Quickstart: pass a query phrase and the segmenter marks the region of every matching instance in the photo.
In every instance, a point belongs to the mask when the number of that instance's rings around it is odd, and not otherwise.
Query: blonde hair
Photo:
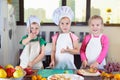
[[[88,26],[90,24],[93,19],[100,19],[101,20],[101,24],[104,24],[102,17],[98,15],[94,15],[91,17],[90,18],[88,22]]]

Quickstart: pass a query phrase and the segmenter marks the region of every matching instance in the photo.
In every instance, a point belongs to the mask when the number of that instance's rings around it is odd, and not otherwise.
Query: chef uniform
[[[55,53],[56,61],[56,67],[54,68],[61,69],[76,69],[74,62],[74,55],[67,52],[63,53],[61,53],[61,49],[64,48],[65,50],[67,46],[71,49],[73,49],[73,45],[72,40],[70,36],[70,33],[61,33],[63,34],[59,34],[56,44],[56,55]]]
[[[99,56],[101,52],[102,48],[101,42],[101,38],[102,34],[100,34],[100,36],[96,38],[97,37],[94,37],[91,33],[91,38],[88,44],[87,43],[86,51],[86,55],[88,62],[89,65],[96,61],[96,60]],[[103,69],[103,65],[107,64],[106,63],[105,58],[100,65],[98,67],[99,69]]]
[[[67,46],[72,49],[73,49],[72,38],[71,40],[70,33],[60,33],[56,41],[56,48],[55,57],[56,63],[55,68],[58,69],[76,69],[74,62],[74,55],[70,53],[66,52],[65,53],[61,53],[61,51],[64,47],[65,50],[67,47]],[[56,25],[59,25],[59,21],[64,17],[68,17],[70,20],[71,22],[74,17],[74,14],[71,8],[67,6],[63,6],[58,8],[54,11],[53,16],[53,20]]]
[[[31,42],[30,42],[26,45],[25,45],[21,55],[20,58],[20,66],[23,66],[21,67],[26,68],[29,62],[34,60],[40,53],[40,48],[41,50],[40,46],[45,45],[46,45],[46,42],[41,38],[37,37],[36,39],[31,40]],[[40,61],[34,65],[33,68],[34,69],[39,69],[43,68],[43,66],[42,61]],[[26,37],[28,36],[27,34]],[[22,40],[21,39],[21,41],[22,41]]]
[[[32,39],[29,43],[25,45],[21,55],[20,58],[20,66],[24,68],[26,68],[27,67],[29,62],[33,61],[40,53],[40,49],[42,49],[40,47],[44,45],[46,45],[46,41],[45,41],[41,38],[37,36],[36,38]],[[30,27],[30,23],[31,24],[34,22],[38,23],[40,27],[40,20],[35,16],[30,16],[30,17],[27,22],[27,27]],[[42,61],[39,61],[39,62],[35,64],[32,68],[35,69],[39,69],[43,68],[43,66]],[[22,44],[22,41],[24,39],[28,37],[28,35],[24,35],[26,36],[23,36],[22,40],[21,39],[20,44]]]

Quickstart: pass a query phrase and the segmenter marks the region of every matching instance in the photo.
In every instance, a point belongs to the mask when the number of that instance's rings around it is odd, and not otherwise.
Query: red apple
[[[33,72],[32,68],[27,68],[23,69],[25,70],[27,75],[29,75],[33,74],[34,70]]]
[[[6,69],[7,75],[8,78],[13,77],[13,73],[16,71],[15,68],[8,68]]]
[[[0,64],[0,69],[4,69],[3,68]]]

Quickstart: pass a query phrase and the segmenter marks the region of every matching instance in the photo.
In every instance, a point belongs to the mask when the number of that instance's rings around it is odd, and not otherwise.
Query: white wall
[[[109,37],[110,43],[108,55],[108,61],[113,61],[120,62],[119,56],[120,54],[120,36],[119,38],[120,32],[120,26],[118,27],[107,27],[107,25],[104,29],[104,33]],[[79,32],[89,32],[89,30],[87,26],[72,26],[71,29],[72,32],[73,30],[78,37],[79,37]],[[49,32],[52,31],[58,31],[58,27],[54,26],[42,26],[41,29],[41,31],[46,31],[47,33],[47,38],[46,36],[47,41],[46,39],[47,43],[49,39]],[[18,26],[17,29],[18,36],[18,40],[20,40],[22,36],[26,33],[26,27],[24,26]],[[49,42],[46,47],[46,53],[48,54],[50,52],[51,48],[51,44]],[[19,48],[22,48],[21,44],[20,46],[19,44]]]

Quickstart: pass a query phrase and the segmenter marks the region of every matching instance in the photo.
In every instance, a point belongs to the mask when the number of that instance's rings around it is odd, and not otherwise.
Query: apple
[[[29,75],[33,74],[33,72],[32,68],[28,68],[28,67],[23,70],[25,70],[27,75]]]
[[[3,68],[0,64],[0,69],[4,69]]]
[[[15,67],[11,64],[9,64],[5,66],[5,69],[9,68],[13,68]]]
[[[7,76],[8,78],[13,77],[13,73],[16,71],[15,68],[7,68],[6,70]]]
[[[24,69],[20,66],[16,66],[15,69],[18,70],[22,70]]]
[[[13,74],[14,79],[15,78],[19,78],[24,76],[24,72],[21,70],[16,70]]]

